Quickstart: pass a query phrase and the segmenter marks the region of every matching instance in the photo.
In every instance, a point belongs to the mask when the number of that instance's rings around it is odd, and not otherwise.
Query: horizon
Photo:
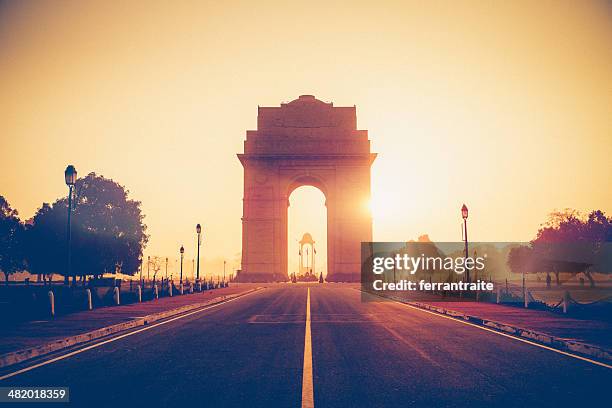
[[[343,10],[331,6],[316,29],[309,29],[308,20],[323,7],[260,5],[261,20],[253,32],[251,5],[232,9],[217,5],[190,4],[150,7],[137,30],[126,22],[144,10],[135,5],[80,4],[70,7],[21,3],[0,5],[0,59],[3,114],[1,171],[2,193],[25,221],[43,204],[67,195],[62,173],[67,164],[75,164],[81,178],[91,172],[111,178],[130,190],[130,198],[141,201],[151,239],[144,255],[177,257],[180,244],[193,253],[196,222],[204,225],[203,268],[218,269],[224,259],[233,262],[241,247],[242,168],[237,158],[248,130],[256,129],[257,106],[278,106],[307,93],[338,106],[357,106],[358,129],[368,130],[373,151],[379,155],[372,167],[373,238],[378,241],[408,241],[426,233],[434,241],[460,240],[460,205],[466,203],[470,209],[470,237],[477,241],[524,241],[532,239],[550,212],[568,207],[585,212],[599,209],[612,214],[612,192],[605,187],[611,178],[612,82],[612,33],[609,2],[529,5],[475,3],[472,9],[457,7],[442,13],[435,5],[393,4],[380,8],[362,4],[354,6],[354,19],[335,22]],[[310,231],[319,244],[325,240],[321,193],[305,188],[291,196],[289,242]],[[396,65],[379,65],[378,61],[392,58]],[[295,265],[295,252],[290,247],[289,265]],[[23,157],[37,158],[19,168]],[[339,63],[331,67],[325,62],[332,59]]]

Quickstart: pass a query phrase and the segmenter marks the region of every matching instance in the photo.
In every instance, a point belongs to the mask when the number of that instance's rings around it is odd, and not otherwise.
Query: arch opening
[[[288,257],[288,270],[290,278],[294,273],[299,280],[307,280],[318,279],[322,272],[324,279],[327,275],[327,210],[325,204],[325,195],[321,189],[309,183],[307,185],[295,186],[289,190],[288,211]]]

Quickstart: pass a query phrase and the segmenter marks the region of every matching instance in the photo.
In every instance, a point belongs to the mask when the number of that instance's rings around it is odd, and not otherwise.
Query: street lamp
[[[184,248],[182,245],[180,249],[181,259],[180,277],[180,283],[182,283],[183,269],[183,264],[184,252]]]
[[[225,284],[226,268],[226,260],[224,260],[223,277],[223,283]]]
[[[72,272],[71,257],[71,219],[72,203],[73,189],[76,183],[77,177],[77,171],[73,165],[68,165],[65,170],[65,182],[69,189],[68,196],[68,206],[67,229],[67,272],[65,280],[67,283]]]
[[[467,261],[467,259],[469,255],[468,252],[468,238],[467,227],[468,209],[467,207],[464,203],[461,208],[461,211],[462,217],[464,221],[464,230],[465,252],[465,257]],[[466,276],[467,278],[467,282],[470,283],[470,272],[468,267]]]
[[[199,223],[196,225],[197,239],[197,267],[196,282],[199,282],[200,260],[200,256],[201,236],[201,231],[202,229],[200,224]]]

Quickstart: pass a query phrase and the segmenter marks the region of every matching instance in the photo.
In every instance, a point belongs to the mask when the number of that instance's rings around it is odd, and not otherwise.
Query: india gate
[[[277,107],[258,107],[257,130],[247,131],[244,152],[237,155],[244,168],[244,186],[242,228],[242,268],[238,276],[240,282],[288,281],[288,215],[289,197],[296,188],[307,185],[320,189],[325,196],[327,212],[327,281],[358,281],[360,277],[360,242],[372,240],[372,220],[367,205],[370,198],[370,168],[377,154],[371,153],[367,130],[357,130],[356,107],[334,107],[332,103],[325,103],[310,95],[302,95],[297,99]]]

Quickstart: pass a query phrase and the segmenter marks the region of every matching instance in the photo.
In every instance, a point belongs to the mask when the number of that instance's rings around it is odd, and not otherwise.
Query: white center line
[[[311,328],[310,297],[310,288],[308,288],[307,296],[306,313],[305,339],[304,350],[303,376],[302,389],[302,401],[301,408],[314,408],[313,382],[312,359]]]

